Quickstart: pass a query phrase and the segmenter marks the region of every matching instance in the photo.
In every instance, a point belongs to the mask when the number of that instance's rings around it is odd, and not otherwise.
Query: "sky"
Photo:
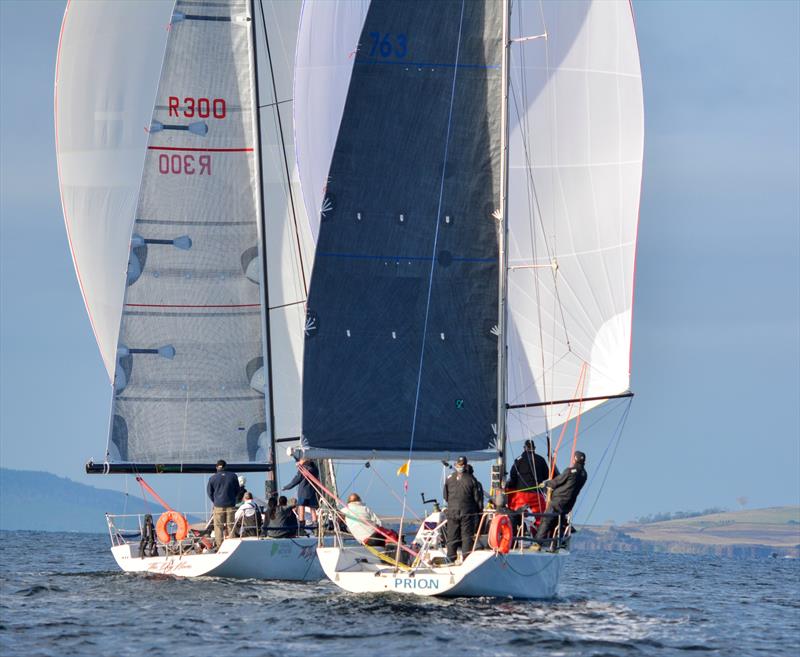
[[[634,312],[632,388],[636,394],[620,442],[609,445],[621,409],[598,422],[582,440],[591,479],[576,511],[578,522],[620,522],[655,512],[800,504],[800,2],[634,1],[644,85],[646,134]],[[64,2],[1,0],[0,5],[0,466],[10,468],[44,470],[95,486],[139,492],[129,477],[89,477],[82,472],[88,458],[102,459],[108,430],[110,389],[72,267],[60,205],[53,142],[53,71]],[[358,463],[340,470],[340,483],[370,492],[370,503],[378,512],[398,514],[400,502]],[[164,475],[150,481],[176,505],[204,505],[201,483]],[[439,471],[432,467],[416,469],[408,499],[419,512],[419,492],[439,496]],[[400,482],[388,466],[377,472],[401,496]]]

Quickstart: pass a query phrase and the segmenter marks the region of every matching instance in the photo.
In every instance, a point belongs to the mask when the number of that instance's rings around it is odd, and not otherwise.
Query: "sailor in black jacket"
[[[560,534],[565,531],[567,523],[567,516],[573,508],[579,493],[587,481],[588,475],[584,467],[586,456],[582,451],[575,451],[573,458],[572,465],[561,474],[553,479],[543,482],[546,488],[552,489],[551,499],[548,503],[546,513],[554,515],[544,515],[536,535],[536,541],[541,544],[548,543],[552,546],[553,542],[551,535],[556,526],[560,524]]]
[[[545,458],[535,452],[535,445],[533,440],[525,440],[523,453],[515,460],[511,468],[507,488],[512,491],[521,490],[527,491],[533,489],[550,477],[548,464]],[[554,477],[559,475],[558,469],[554,467]]]
[[[462,558],[466,559],[473,546],[478,520],[483,507],[482,486],[469,471],[466,457],[462,456],[457,459],[455,466],[455,472],[446,479],[444,486],[444,498],[447,503],[446,516],[447,556],[450,561],[456,561],[458,547],[461,547]]]

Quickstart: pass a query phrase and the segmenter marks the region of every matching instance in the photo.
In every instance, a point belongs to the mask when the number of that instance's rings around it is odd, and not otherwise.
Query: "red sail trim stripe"
[[[165,308],[237,308],[258,307],[262,304],[259,303],[255,304],[230,304],[208,305],[193,305],[171,304],[125,304],[126,307],[142,307]]]
[[[179,151],[204,152],[253,152],[254,148],[205,148],[183,147],[152,146],[151,146],[148,146],[148,150]]]

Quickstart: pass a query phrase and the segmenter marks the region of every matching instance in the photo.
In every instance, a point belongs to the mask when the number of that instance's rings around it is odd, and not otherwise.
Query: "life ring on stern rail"
[[[488,535],[488,542],[490,547],[500,553],[505,554],[509,552],[512,542],[513,534],[510,520],[507,514],[496,514],[491,522]]]
[[[185,516],[175,511],[170,510],[162,513],[157,522],[156,529],[157,536],[160,542],[166,544],[170,543],[171,538],[167,528],[168,522],[174,522],[177,526],[177,530],[175,534],[175,540],[182,541],[187,537],[189,528],[187,520]]]

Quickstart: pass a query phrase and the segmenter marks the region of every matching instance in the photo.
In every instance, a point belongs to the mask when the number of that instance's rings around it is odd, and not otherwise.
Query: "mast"
[[[497,480],[498,488],[504,477],[506,457],[506,425],[507,367],[507,285],[508,281],[507,252],[508,223],[507,216],[509,179],[509,105],[508,100],[509,92],[510,22],[510,0],[503,0],[503,27],[502,31],[503,47],[502,56],[501,119],[501,195],[498,222],[498,273],[499,277],[498,340],[497,445],[499,451]]]
[[[256,49],[257,45],[255,23],[255,0],[249,0],[250,18],[250,32],[252,47],[250,52],[251,62],[251,78],[253,106],[254,139],[254,160],[258,190],[256,198],[261,257],[260,261],[262,304],[262,339],[265,362],[267,389],[265,395],[267,402],[268,430],[270,442],[270,459],[272,466],[267,476],[265,493],[268,497],[278,490],[277,470],[276,466],[275,419],[273,388],[273,379],[269,306],[266,229],[264,206],[264,196],[261,159],[261,133]]]

